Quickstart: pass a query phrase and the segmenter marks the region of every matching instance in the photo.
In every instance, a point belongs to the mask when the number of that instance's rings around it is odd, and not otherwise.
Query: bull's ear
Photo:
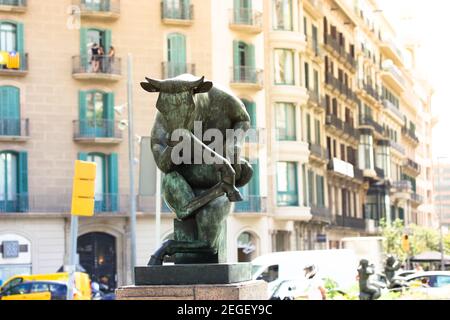
[[[209,92],[213,86],[213,83],[209,81],[208,81],[201,83],[198,87],[194,89],[194,94],[203,93]]]
[[[147,82],[141,82],[140,84],[143,89],[149,92],[159,92],[160,90],[152,85],[151,83]]]

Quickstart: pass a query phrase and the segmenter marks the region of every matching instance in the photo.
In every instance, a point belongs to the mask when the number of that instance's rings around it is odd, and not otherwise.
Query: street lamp
[[[439,202],[439,221],[440,237],[440,241],[441,261],[441,270],[445,272],[445,257],[444,251],[443,230],[443,226],[442,219],[443,221],[442,208],[442,197],[440,197]],[[443,159],[450,159],[447,156],[443,157],[442,156],[437,158],[438,160],[438,189],[441,190],[441,164],[440,160]]]

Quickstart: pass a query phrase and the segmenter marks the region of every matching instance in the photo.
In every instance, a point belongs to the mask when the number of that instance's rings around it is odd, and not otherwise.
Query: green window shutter
[[[0,135],[16,136],[20,135],[20,92],[19,88],[11,86],[0,86]]]
[[[250,116],[250,122],[251,128],[256,128],[257,126],[257,122],[256,105],[254,102],[244,101],[244,102],[246,109]]]
[[[253,169],[253,176],[250,183],[250,195],[260,196],[260,183],[259,164],[259,160],[256,160],[256,163],[251,165]]]
[[[112,34],[111,30],[108,29],[104,31],[104,50],[105,54],[107,54],[109,53],[110,47],[112,44]]]
[[[80,152],[78,154],[78,160],[85,161],[87,161],[88,157],[88,153]]]
[[[81,28],[80,31],[80,66],[84,71],[88,70],[89,66],[88,56],[87,47],[87,35],[88,29],[86,28]]]
[[[112,153],[112,154],[108,156],[107,161],[108,159],[108,182],[109,180],[108,189],[110,201],[110,212],[114,212],[118,211],[118,157],[117,153]]]
[[[248,67],[255,68],[255,50],[255,46],[252,44],[248,44],[246,48],[247,48],[247,55]]]
[[[85,91],[79,91],[79,133],[82,137],[83,136],[87,133],[88,127],[86,116],[87,110],[87,92]]]
[[[169,64],[168,77],[174,77],[187,72],[186,65],[186,43],[185,36],[181,34],[177,33],[172,34],[168,35],[168,60]]]
[[[111,92],[112,93],[107,93],[104,95],[104,99],[105,125],[104,124],[105,132],[105,136],[108,137],[114,137],[114,132],[115,126],[114,122],[115,116],[115,112],[114,108],[115,102],[115,94]]]
[[[19,205],[19,211],[24,212],[28,211],[28,156],[27,152],[19,152],[18,155],[18,183]]]
[[[235,81],[240,79],[240,68],[239,49],[239,41],[235,40],[233,42],[233,67],[234,65],[233,72],[233,78]]]
[[[24,24],[19,22],[17,23],[16,24],[16,34],[17,40],[16,38],[17,43],[16,45],[17,53],[18,51],[21,55],[22,58],[25,52],[24,43]]]
[[[189,11],[190,9],[190,0],[182,0],[183,2],[183,9],[182,18],[185,19],[190,19]]]

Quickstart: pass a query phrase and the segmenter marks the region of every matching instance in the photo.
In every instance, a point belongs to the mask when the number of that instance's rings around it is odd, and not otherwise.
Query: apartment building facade
[[[54,272],[66,262],[69,242],[71,183],[74,161],[78,159],[97,162],[96,216],[80,220],[78,247],[80,262],[95,277],[108,276],[112,287],[130,283],[129,169],[126,107],[127,97],[127,53],[133,56],[134,129],[135,133],[137,209],[137,263],[144,266],[158,242],[172,237],[174,215],[162,204],[161,238],[155,239],[156,168],[148,145],[148,137],[155,117],[157,96],[145,92],[137,85],[146,76],[165,79],[184,73],[204,76],[232,92],[242,100],[251,118],[251,126],[259,133],[246,141],[245,154],[256,172],[249,185],[241,189],[245,200],[237,205],[228,220],[228,256],[230,261],[249,261],[259,255],[274,251],[336,248],[341,237],[375,234],[379,219],[397,217],[413,222],[434,217],[416,196],[424,193],[431,202],[432,196],[426,173],[421,184],[414,181],[420,174],[419,165],[429,165],[427,148],[417,160],[416,127],[423,132],[420,139],[431,145],[431,129],[417,110],[429,115],[429,94],[417,99],[413,89],[415,82],[390,43],[367,27],[355,3],[305,0],[154,0],[150,1],[88,0],[0,0],[0,52],[16,52],[21,56],[19,69],[0,64],[0,244],[14,243],[19,252],[12,257],[0,257],[0,280],[19,272]],[[399,82],[392,66],[398,68],[407,85]],[[97,43],[105,52],[94,56]],[[384,68],[383,60],[393,61]]]

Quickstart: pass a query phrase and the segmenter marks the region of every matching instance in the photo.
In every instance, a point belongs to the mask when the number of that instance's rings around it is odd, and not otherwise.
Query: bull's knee
[[[163,183],[163,190],[164,198],[168,206],[177,214],[178,218],[182,218],[185,214],[184,209],[195,197],[195,195],[192,189],[182,175],[177,172],[172,172],[164,176]]]

